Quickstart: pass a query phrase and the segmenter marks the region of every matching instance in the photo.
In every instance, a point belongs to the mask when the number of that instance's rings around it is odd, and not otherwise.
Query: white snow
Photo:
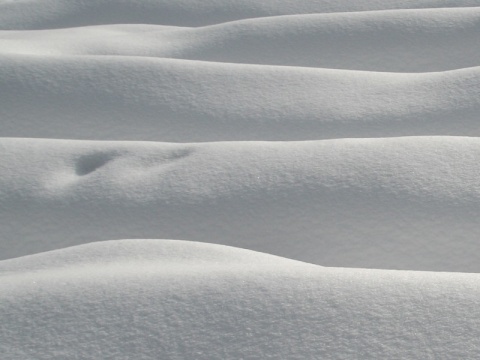
[[[4,89],[0,98],[0,115],[2,119],[2,136],[108,140],[143,140],[186,142],[241,140],[315,140],[329,138],[402,136],[409,135],[452,135],[479,136],[478,116],[480,109],[480,67],[425,74],[403,74],[252,65],[145,58],[93,56],[30,56],[9,54],[0,57],[0,83]]]
[[[341,139],[305,142],[226,142],[191,144],[175,144],[136,142],[104,142],[5,138],[0,141],[1,157],[0,198],[6,209],[0,215],[0,227],[4,229],[0,252],[3,259],[93,241],[123,238],[173,238],[218,243],[270,253],[322,265],[448,271],[480,272],[475,239],[479,232],[480,170],[480,139],[472,137],[400,137],[385,139]]]
[[[345,359],[357,358],[362,359],[475,359],[479,350],[479,274],[429,273],[397,271],[325,268],[243,250],[215,245],[175,241],[126,240],[97,243],[0,262],[2,274],[0,289],[2,328],[0,350],[5,359],[62,359],[66,358],[111,359]]]
[[[480,219],[480,0],[267,0],[0,0],[0,359],[477,359],[479,351]]]
[[[153,24],[183,26],[200,26],[242,19],[281,15],[364,11],[375,10],[470,7],[478,7],[478,0],[403,0],[262,0],[143,0],[139,1],[127,0],[78,0],[74,2],[67,0],[1,0],[0,5],[0,28],[5,30],[42,29],[70,27],[104,24]]]
[[[438,71],[477,66],[480,55],[480,44],[478,40],[480,8],[406,10],[279,16],[235,21],[197,28],[182,28],[148,25],[113,25],[37,31],[17,31],[1,32],[0,45],[3,52],[43,55],[123,55],[127,56],[173,58],[221,62],[332,68],[379,71],[416,72]]]

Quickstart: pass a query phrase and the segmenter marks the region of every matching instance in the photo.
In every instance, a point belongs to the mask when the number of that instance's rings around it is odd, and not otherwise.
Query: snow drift
[[[174,238],[219,243],[266,252],[323,265],[454,271],[480,271],[477,250],[480,186],[479,173],[480,143],[477,138],[447,137],[411,137],[383,139],[346,139],[306,142],[233,142],[194,144],[175,144],[136,142],[103,142],[23,139],[1,139],[0,201],[3,205],[0,220],[3,236],[0,253],[6,258],[98,240],[121,238]]]
[[[147,359],[159,358],[206,359],[307,359],[388,358],[429,359],[439,354],[446,359],[474,359],[478,353],[479,321],[479,275],[326,268],[304,264],[263,254],[215,245],[176,241],[135,240],[97,243],[0,262],[0,316],[3,320],[0,335],[0,352],[7,359],[93,358],[112,359],[126,358]]]
[[[162,59],[122,57],[86,57],[5,55],[0,58],[0,114],[3,136],[22,137],[39,137],[100,140],[144,140],[186,142],[241,140],[313,140],[350,137],[376,137],[418,135],[444,135],[479,136],[478,115],[480,111],[480,67],[428,74],[398,74],[232,64]]]
[[[430,72],[470,67],[479,65],[480,49],[478,34],[480,27],[480,7],[473,8],[408,10],[279,16],[235,21],[198,28],[185,28],[158,26],[130,25],[99,26],[38,31],[0,32],[0,45],[3,52],[44,55],[62,54],[81,55],[117,55],[161,57],[221,62],[332,68],[359,70],[409,72]]]
[[[409,0],[358,0],[353,2],[348,0],[268,0],[259,2],[255,0],[183,0],[179,1],[165,0],[120,1],[112,0],[78,0],[74,2],[66,0],[27,0],[19,1],[3,0],[0,4],[0,29],[8,30],[25,29],[42,29],[105,24],[129,24],[133,23],[184,26],[200,26],[241,19],[281,15],[320,13],[365,11],[372,10],[472,7],[480,6],[479,0],[417,0],[413,2]]]
[[[280,0],[276,1],[236,0],[0,0],[0,355],[5,360],[86,358],[117,359],[355,359],[476,359],[479,352],[479,275],[458,272],[479,272],[480,164],[479,120],[480,62],[480,0]]]

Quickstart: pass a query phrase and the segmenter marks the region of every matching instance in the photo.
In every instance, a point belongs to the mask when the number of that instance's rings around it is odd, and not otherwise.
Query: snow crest
[[[8,360],[41,359],[435,359],[478,359],[479,300],[480,136],[480,0],[264,0],[0,0],[0,358]]]

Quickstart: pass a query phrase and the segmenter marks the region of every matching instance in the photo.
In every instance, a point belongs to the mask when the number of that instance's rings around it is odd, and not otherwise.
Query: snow
[[[480,1],[476,0],[308,0],[137,0],[0,0],[0,357],[7,360],[28,359],[476,359],[479,351],[479,312],[480,158],[479,121],[480,62]]]
[[[461,8],[457,9],[429,9],[279,16],[243,20],[196,28],[181,28],[149,25],[115,25],[35,31],[20,31],[4,32],[0,44],[5,52],[42,55],[116,55],[204,60],[219,62],[330,68],[381,71],[412,72],[441,71],[476,66],[476,60],[480,55],[480,45],[477,38],[480,8]]]
[[[92,358],[113,359],[241,359],[309,359],[390,358],[426,359],[438,357],[448,359],[474,359],[478,353],[479,299],[478,274],[431,273],[397,271],[327,268],[304,264],[255,252],[216,245],[176,241],[132,240],[119,240],[86,245],[1,262],[0,268],[3,274],[0,284],[1,316],[8,324],[0,335],[0,349],[4,357],[10,359]]]
[[[414,2],[410,0],[357,0],[353,2],[348,0],[265,0],[260,2],[255,0],[144,0],[139,1],[125,0],[77,0],[73,2],[66,0],[1,0],[0,5],[0,29],[6,30],[41,29],[72,27],[103,24],[153,24],[183,26],[201,26],[242,19],[281,15],[363,11],[374,10],[405,9],[475,7],[479,5],[478,0],[418,0]]]
[[[480,140],[474,137],[399,137],[384,139],[342,139],[302,142],[228,142],[176,144],[140,142],[111,142],[6,138],[1,140],[0,177],[0,198],[6,209],[0,215],[0,227],[4,229],[0,252],[4,259],[93,241],[123,238],[153,238],[184,239],[222,244],[255,250],[322,265],[424,270],[480,272],[475,239],[479,232],[480,200]]]
[[[0,58],[0,83],[3,87],[0,103],[0,115],[2,119],[2,136],[97,140],[144,140],[178,142],[196,142],[238,140],[312,140],[353,137],[376,137],[432,135],[479,136],[478,115],[480,108],[480,67],[421,74],[386,73],[253,65],[115,56],[32,56],[7,54]]]

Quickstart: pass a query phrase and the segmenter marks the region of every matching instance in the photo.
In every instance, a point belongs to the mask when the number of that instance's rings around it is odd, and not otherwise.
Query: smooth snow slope
[[[1,139],[0,226],[2,233],[0,253],[3,259],[92,241],[122,238],[161,238],[184,239],[224,244],[261,251],[323,265],[401,269],[479,272],[478,249],[480,206],[480,139],[466,137],[409,137],[384,139],[345,139],[304,142],[234,142],[191,144],[177,144],[134,142],[108,142],[20,139]]]
[[[480,43],[477,38],[480,31],[480,7],[473,8],[406,10],[284,16],[250,19],[199,28],[181,28],[147,25],[119,25],[37,31],[0,31],[0,48],[1,52],[44,55],[119,55],[173,58],[222,62],[333,68],[357,70],[404,72],[425,72],[442,71],[480,65]]]
[[[480,0],[0,0],[0,359],[386,359],[477,359],[480,352],[480,275],[453,272],[480,272],[480,120]]]
[[[101,24],[126,23],[155,24],[183,26],[200,26],[247,18],[281,15],[317,13],[366,11],[371,10],[436,8],[447,7],[451,8],[480,6],[480,0],[354,0],[261,0],[139,0],[135,1],[101,0],[24,0],[20,1],[2,0],[0,4],[0,28],[5,30],[58,28]]]
[[[4,359],[14,360],[35,359],[258,359],[476,359],[479,351],[480,323],[478,274],[459,274],[325,268],[296,262],[258,253],[215,245],[176,241],[137,240],[133,241],[119,240],[92,244],[0,262],[0,351]]]
[[[193,142],[235,140],[311,140],[350,137],[374,137],[416,135],[451,135],[478,136],[480,132],[478,117],[480,110],[480,67],[428,74],[402,74],[218,63],[137,57],[48,56],[0,55],[0,119],[2,136],[108,140],[143,140]]]

